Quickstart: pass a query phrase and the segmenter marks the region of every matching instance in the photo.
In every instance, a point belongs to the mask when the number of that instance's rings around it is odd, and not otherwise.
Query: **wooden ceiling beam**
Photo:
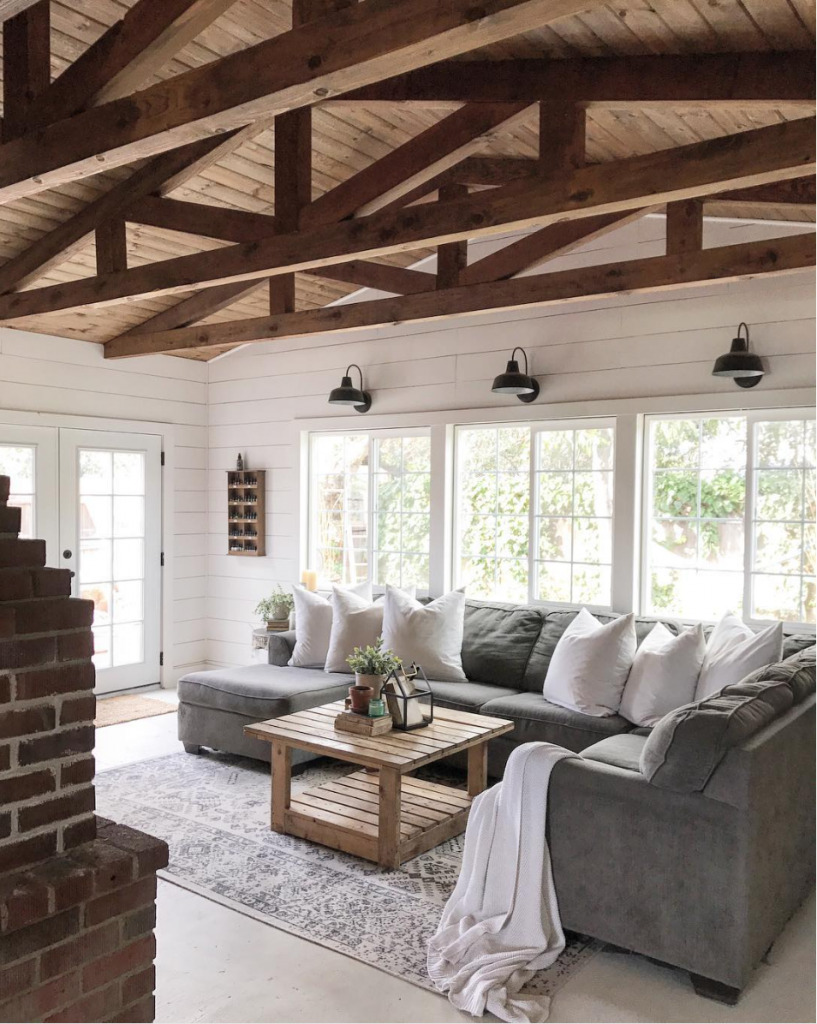
[[[666,205],[666,251],[668,255],[680,255],[701,250],[703,245],[703,202],[698,199],[687,199]]]
[[[725,106],[778,106],[782,103],[803,105],[811,109],[815,103],[814,54],[808,51],[789,52],[638,56],[557,60],[529,59],[494,61],[447,61],[399,75],[325,101],[332,106],[413,103],[432,106],[468,102],[495,103],[529,101],[552,96],[589,106],[637,107],[660,105]]]
[[[485,0],[476,8],[471,0],[399,0],[368,0],[129,95],[67,118],[0,147],[0,202],[6,202],[163,151],[209,134],[243,126],[259,118],[314,104],[318,99],[377,81],[389,74],[400,73],[495,43],[580,11],[602,6],[605,0]]]
[[[303,271],[307,275],[330,279],[399,295],[420,293],[434,287],[434,275],[426,272],[392,266],[374,261],[365,261],[356,260],[342,264]]]
[[[623,214],[607,214],[564,223],[556,223],[532,232],[473,263],[461,275],[460,283],[465,286],[510,278],[526,270],[531,269],[546,261],[568,253],[604,235],[644,216],[648,210],[638,210]]]
[[[123,97],[139,88],[170,61],[177,53],[229,8],[236,0],[160,0],[138,0],[125,15],[84,51],[54,82],[29,110],[28,130],[54,123],[95,105]]]
[[[813,206],[817,197],[814,177],[787,180],[757,187],[723,192],[712,198],[719,203],[766,203],[778,206]]]
[[[106,359],[153,353],[181,352],[222,345],[273,340],[279,338],[343,332],[356,329],[433,320],[456,315],[515,309],[594,298],[608,298],[624,292],[631,294],[726,282],[757,275],[790,273],[815,266],[815,235],[801,235],[703,250],[692,254],[654,257],[477,285],[319,309],[147,335],[108,342],[105,347]]]
[[[91,305],[102,305],[124,299],[182,292],[200,286],[252,279],[397,252],[409,252],[420,247],[605,214],[620,213],[718,192],[802,176],[815,170],[814,118],[807,118],[611,163],[581,167],[571,174],[520,182],[451,202],[409,208],[394,214],[388,212],[133,268],[125,272],[0,296],[0,321]]]
[[[321,196],[302,211],[300,222],[302,228],[339,220],[354,214],[362,216],[392,205],[424,182],[450,167],[479,146],[485,134],[519,116],[530,104],[513,104],[501,105],[475,104],[464,106]]]
[[[50,0],[40,1],[5,21],[2,26],[3,44],[3,109],[2,138],[4,142],[20,136],[26,131],[32,105],[50,85],[51,65],[50,42]]]
[[[154,195],[146,195],[128,207],[125,213],[125,220],[166,230],[173,230],[198,236],[239,243],[252,241],[276,234],[276,218],[272,215],[165,198]]]
[[[0,266],[0,294],[24,286],[51,268],[67,260],[87,243],[96,229],[107,221],[123,217],[125,210],[138,198],[154,191],[171,175],[179,172],[198,157],[220,144],[220,139],[201,140],[176,150],[155,157],[126,179],[41,237],[25,250]]]
[[[159,312],[140,324],[119,336],[115,340],[123,339],[148,333],[168,331],[178,328],[188,327],[239,301],[265,284],[265,280],[255,280],[248,282],[240,282],[207,288],[187,296],[167,309]]]

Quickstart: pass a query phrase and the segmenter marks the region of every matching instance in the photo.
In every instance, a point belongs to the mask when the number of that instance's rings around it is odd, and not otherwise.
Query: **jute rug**
[[[175,713],[177,709],[173,704],[154,698],[131,695],[118,696],[98,699],[96,707],[95,727],[99,728],[154,716]]]
[[[269,924],[369,964],[434,992],[426,973],[426,948],[460,870],[464,836],[457,837],[389,872],[360,859],[269,830],[269,769],[261,763],[231,756],[175,754],[100,773],[96,776],[97,812],[165,839],[170,847],[170,863],[162,878]],[[534,977],[528,991],[551,995],[601,948],[601,943],[571,935],[566,948],[556,964]],[[350,765],[318,760],[293,781],[293,790],[304,789],[350,772]],[[437,769],[424,777],[451,783],[452,777]]]

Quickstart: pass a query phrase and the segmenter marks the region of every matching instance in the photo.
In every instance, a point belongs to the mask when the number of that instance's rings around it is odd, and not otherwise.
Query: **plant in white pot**
[[[283,590],[280,586],[276,586],[270,596],[261,600],[256,607],[255,611],[267,624],[268,629],[271,622],[280,622],[289,618],[294,606],[294,600],[292,594]]]
[[[371,688],[373,692],[372,699],[380,699],[383,685],[388,674],[401,663],[392,650],[383,650],[382,643],[382,637],[378,637],[374,645],[369,645],[364,648],[355,647],[353,653],[345,659],[355,674],[356,685]]]

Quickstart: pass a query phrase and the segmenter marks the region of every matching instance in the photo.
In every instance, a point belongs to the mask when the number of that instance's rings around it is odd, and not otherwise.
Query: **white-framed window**
[[[309,565],[316,569],[321,587],[336,583],[352,584],[370,580],[375,584],[415,585],[418,591],[429,590],[430,490],[430,439],[427,430],[313,433],[309,437]]]
[[[670,614],[691,619],[715,619],[729,609],[749,620],[779,619],[807,624],[815,621],[814,555],[814,416],[787,411],[782,413],[708,414],[693,416],[650,416],[646,423],[644,509],[642,539],[642,610],[650,614]]]
[[[518,602],[532,601],[611,607],[613,491],[615,427],[611,420],[463,426],[456,430],[454,585],[464,586],[470,596]]]

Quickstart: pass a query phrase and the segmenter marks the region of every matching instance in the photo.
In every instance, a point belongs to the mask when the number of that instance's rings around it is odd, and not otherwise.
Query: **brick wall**
[[[153,1021],[156,870],[167,863],[167,847],[162,841],[94,816],[94,687],[92,602],[70,598],[71,572],[46,567],[43,541],[19,539],[20,510],[7,507],[9,478],[0,476],[0,1021]]]

